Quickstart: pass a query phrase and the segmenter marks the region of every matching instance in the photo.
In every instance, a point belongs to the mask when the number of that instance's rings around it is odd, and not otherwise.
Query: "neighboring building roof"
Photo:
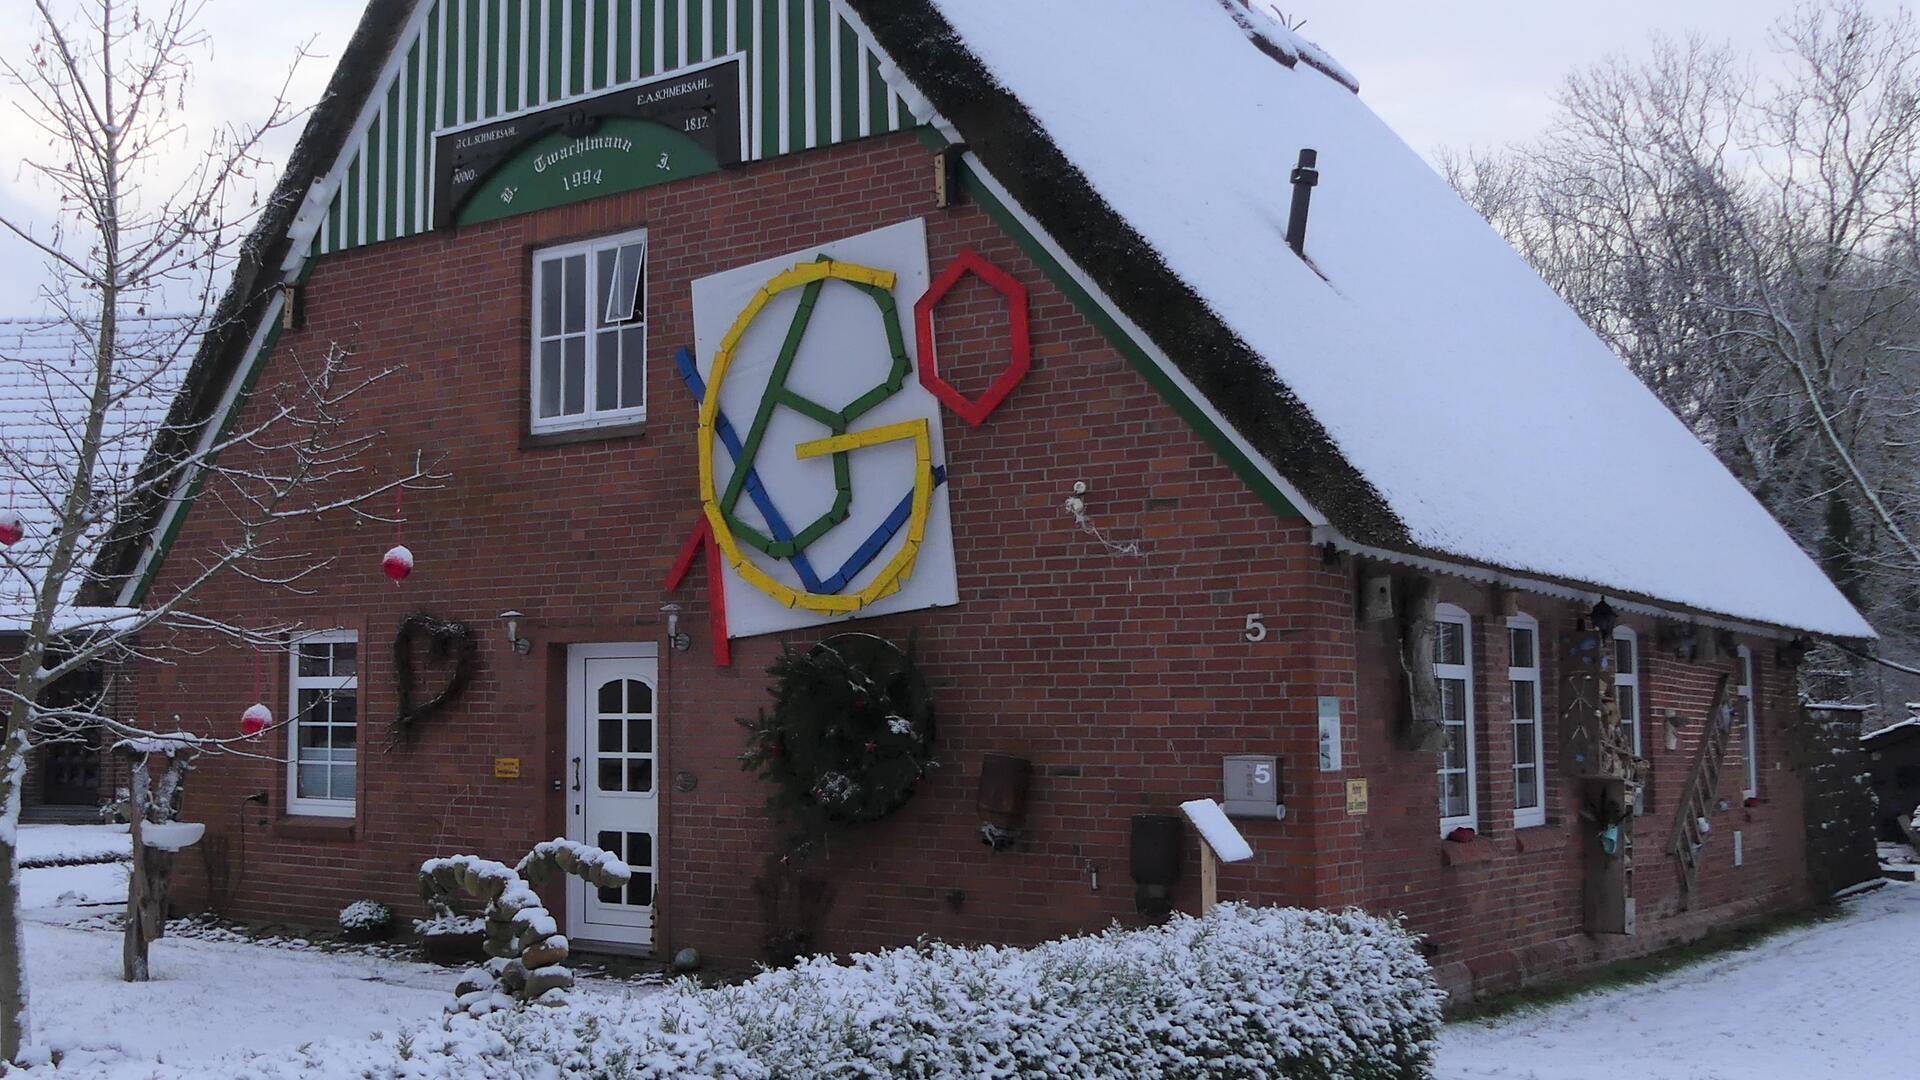
[[[94,372],[92,328],[54,317],[0,318],[0,489],[0,508],[19,514],[26,535],[6,551],[0,569],[0,632],[24,628],[47,563],[48,552],[76,469],[92,397]],[[118,323],[120,361],[116,366],[112,390],[116,399],[105,415],[91,487],[109,501],[126,490],[172,403],[188,359],[197,347],[196,320],[183,316],[122,316]],[[114,608],[68,608],[61,621],[68,625],[108,615]],[[90,559],[105,522],[80,547],[81,558]]]
[[[882,75],[968,149],[1014,204],[1169,361],[1242,441],[1276,470],[1328,540],[1355,550],[1433,558],[1687,612],[1844,638],[1871,638],[1870,627],[1783,530],[1489,227],[1352,93],[1353,76],[1285,29],[1226,0],[1053,0],[1037,5],[973,0],[845,0],[890,57]],[[276,305],[268,301],[309,182],[337,158],[413,6],[410,0],[372,0],[259,225],[222,314],[243,316],[202,351],[174,416],[184,433],[212,418]],[[1311,267],[1285,245],[1290,172],[1300,148],[1318,149],[1322,174],[1306,236]],[[164,508],[152,505],[144,526],[154,532]],[[136,551],[117,560],[137,580]]]

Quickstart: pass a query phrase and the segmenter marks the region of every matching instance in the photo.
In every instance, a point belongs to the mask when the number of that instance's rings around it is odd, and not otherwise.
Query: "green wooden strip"
[[[467,12],[465,48],[463,53],[466,63],[466,77],[461,88],[465,118],[469,123],[482,117],[481,91],[485,83],[485,69],[487,65],[480,49],[483,14],[480,7],[480,0],[464,0]]]
[[[544,33],[544,54],[548,68],[548,74],[543,102],[552,102],[563,96],[564,90],[562,82],[562,29],[566,16],[566,0],[552,0]]]
[[[404,145],[399,135],[405,119],[399,113],[399,82],[397,77],[387,93],[387,120],[385,134],[386,205],[385,218],[386,227],[383,239],[389,239],[402,234],[401,219],[403,200],[403,173],[400,166]]]
[[[639,5],[640,31],[641,29],[640,52],[636,62],[640,77],[646,77],[657,73],[653,63],[655,53],[656,27],[656,5],[663,0],[640,0]]]
[[[1161,369],[1103,307],[964,163],[960,171],[963,188],[1039,267],[1044,275],[1149,383],[1228,465],[1279,517],[1291,519],[1304,516],[1188,394]],[[947,143],[931,127],[921,128],[921,140],[931,148],[942,149]]]
[[[659,0],[666,10],[666,25],[660,29],[660,71],[671,71],[682,63],[680,59],[680,4],[674,0]]]
[[[706,12],[704,0],[687,0],[686,15],[688,30],[687,38],[688,44],[687,53],[682,62],[686,64],[698,63],[710,57],[713,53],[706,38]]]
[[[778,154],[779,104],[779,75],[778,52],[779,47],[778,0],[760,0],[759,14],[761,39],[753,43],[759,75],[758,94],[762,114],[760,155],[764,158],[772,158]]]
[[[796,151],[806,147],[806,118],[809,102],[809,89],[806,78],[806,0],[781,0],[787,12],[787,40],[781,44],[786,51],[788,63],[787,82],[787,118],[789,129],[787,150]]]
[[[752,62],[755,44],[752,39],[752,26],[751,11],[754,0],[733,0],[730,25],[733,35],[735,51],[743,52],[747,54],[743,61],[744,76],[751,80],[753,72]],[[752,85],[749,80],[750,94]]]
[[[635,65],[631,50],[633,23],[636,13],[636,5],[629,0],[614,4],[616,20],[612,32],[612,45],[614,56],[614,78],[616,82],[623,84],[636,78]]]
[[[506,0],[505,39],[506,108],[510,113],[525,107],[525,89],[521,76],[520,56],[525,29],[520,18],[520,0]]]
[[[438,130],[447,126],[446,110],[447,102],[439,79],[440,67],[443,62],[439,31],[439,21],[443,13],[442,8],[437,4],[429,14],[423,38],[427,50],[423,81],[427,88],[429,128]]]
[[[868,96],[865,104],[872,134],[879,134],[889,130],[885,103],[887,91],[885,82],[881,74],[877,55],[867,54],[865,58],[869,79],[868,84]]]
[[[336,192],[329,205],[327,231],[330,238],[329,245],[331,249],[337,251],[345,247],[344,212],[344,189]]]
[[[349,162],[346,178],[346,242],[341,246],[346,247],[358,246],[366,242],[359,225],[360,185],[360,158],[358,154]]]
[[[861,55],[858,38],[851,26],[842,19],[837,26],[837,44],[841,59],[840,84],[840,120],[843,140],[858,139],[860,106],[858,86],[858,78]]]
[[[819,146],[831,142],[832,120],[830,80],[832,76],[831,56],[834,39],[834,29],[828,5],[824,0],[808,0],[814,35],[813,61],[814,65],[814,84],[808,89],[809,104],[813,111],[816,135],[812,145]]]
[[[586,27],[586,0],[576,0],[568,5],[571,19],[571,37],[570,44],[571,66],[570,79],[566,92],[570,95],[581,95],[587,85],[588,45]]]
[[[613,7],[617,0],[591,0],[595,5],[594,31],[589,55],[590,61],[588,86],[595,89],[602,88],[615,81],[612,71],[612,62],[615,19]]]

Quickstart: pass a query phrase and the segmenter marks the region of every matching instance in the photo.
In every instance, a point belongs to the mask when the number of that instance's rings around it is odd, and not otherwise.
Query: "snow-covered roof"
[[[0,632],[22,628],[29,616],[62,505],[78,462],[93,384],[91,328],[53,317],[0,318],[0,509],[18,514],[25,536],[0,556]],[[196,321],[185,316],[122,316],[118,321],[119,348],[112,389],[116,400],[107,412],[100,440],[100,458],[92,474],[94,490],[107,501],[124,491],[165,417],[197,342]],[[60,615],[63,626],[81,626],[113,617],[118,609],[71,606]],[[82,561],[91,559],[103,521],[81,548]]]
[[[1085,181],[1273,375],[1402,528],[1398,547],[1658,600],[1698,611],[1840,637],[1872,637],[1872,629],[1784,530],[1485,222],[1347,86],[1340,68],[1271,21],[1245,19],[1216,0],[1056,0],[1025,4],[932,0],[967,51],[1024,107]],[[1291,172],[1302,147],[1320,153],[1304,261],[1285,245]],[[903,62],[973,146],[988,143],[961,118],[958,96]],[[1376,543],[1343,523],[1340,508],[1300,482],[1307,499],[1355,542]],[[1268,454],[1282,474],[1301,466]],[[1275,59],[1291,43],[1299,64]]]

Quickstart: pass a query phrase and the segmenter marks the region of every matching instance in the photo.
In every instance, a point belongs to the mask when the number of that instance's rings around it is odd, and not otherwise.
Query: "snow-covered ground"
[[[1441,1080],[1614,1080],[1854,1080],[1920,1076],[1920,1029],[1912,1022],[1914,972],[1920,971],[1920,885],[1892,884],[1847,902],[1844,917],[1777,935],[1750,949],[1721,956],[1654,982],[1583,996],[1563,1005],[1486,1024],[1464,1023],[1450,1026],[1443,1035],[1437,1075]]]
[[[130,837],[126,825],[23,825],[19,832],[19,858],[22,864],[29,866],[66,861],[84,861],[111,857],[130,858]]]

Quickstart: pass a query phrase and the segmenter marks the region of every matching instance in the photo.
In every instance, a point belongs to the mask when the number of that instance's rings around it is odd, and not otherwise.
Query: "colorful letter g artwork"
[[[729,639],[826,624],[837,619],[949,605],[958,601],[940,410],[942,401],[979,425],[1028,372],[1026,292],[1017,282],[970,250],[959,255],[938,283],[929,282],[924,223],[917,220],[702,278],[693,283],[695,348],[678,354],[680,375],[699,404],[697,448],[702,519],[668,575],[668,589],[678,588],[702,550],[707,554],[716,661],[730,662]],[[1005,302],[1011,348],[1006,369],[979,402],[966,401],[940,378],[933,353],[933,316],[944,295],[968,272],[989,283]],[[903,301],[916,321],[911,335],[902,324]]]

